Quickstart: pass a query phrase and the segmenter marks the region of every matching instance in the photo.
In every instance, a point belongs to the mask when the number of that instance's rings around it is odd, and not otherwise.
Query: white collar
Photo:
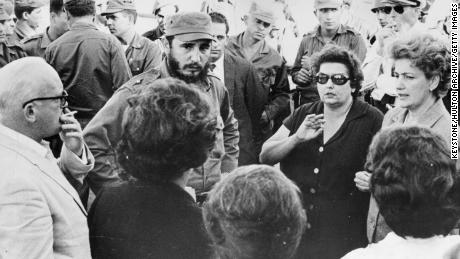
[[[39,143],[28,137],[1,124],[0,125],[0,133],[12,139],[13,139],[23,146],[24,146],[43,157],[45,158],[48,153],[48,142],[47,142],[43,140]]]

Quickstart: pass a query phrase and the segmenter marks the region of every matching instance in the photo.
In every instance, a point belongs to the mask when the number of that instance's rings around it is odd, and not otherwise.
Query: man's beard
[[[196,83],[205,80],[208,74],[210,64],[211,63],[207,62],[204,67],[197,63],[188,64],[184,66],[184,70],[185,69],[189,67],[195,67],[199,66],[201,69],[200,73],[196,75],[186,75],[181,72],[179,63],[170,53],[168,56],[168,63],[171,75],[175,78],[182,80],[187,83]]]

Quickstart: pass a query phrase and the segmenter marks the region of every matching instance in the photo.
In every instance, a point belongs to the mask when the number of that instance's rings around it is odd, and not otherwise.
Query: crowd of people
[[[42,34],[35,34],[45,0],[0,0],[0,197],[0,258],[93,258],[276,259],[303,258],[338,259],[371,258],[460,259],[460,165],[450,158],[450,107],[451,55],[448,25],[432,28],[423,22],[422,10],[425,0],[374,0],[371,10],[382,27],[372,35],[362,35],[358,29],[340,23],[344,5],[343,0],[314,0],[314,13],[320,25],[303,36],[293,67],[288,66],[283,56],[266,41],[278,18],[270,7],[253,2],[244,18],[246,30],[231,37],[226,16],[218,12],[174,12],[167,15],[156,5],[155,13],[159,26],[141,36],[135,29],[137,14],[135,0],[108,0],[106,8],[97,15],[95,0],[49,0],[50,24]]]

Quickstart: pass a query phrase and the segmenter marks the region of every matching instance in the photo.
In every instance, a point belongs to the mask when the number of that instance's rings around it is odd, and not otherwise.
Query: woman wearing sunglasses
[[[355,56],[341,47],[329,45],[313,57],[312,68],[315,75],[320,101],[302,105],[289,117],[285,120],[283,125],[263,146],[260,158],[263,163],[274,164],[280,162],[282,171],[301,188],[304,198],[304,206],[307,211],[308,225],[298,250],[298,258],[339,258],[354,248],[367,244],[365,224],[370,194],[359,191],[354,184],[354,175],[363,168],[368,147],[373,137],[380,128],[383,116],[377,109],[357,99],[363,77],[359,62]]]
[[[450,87],[450,52],[442,41],[428,34],[424,34],[398,40],[391,46],[391,56],[395,61],[395,69],[397,101],[398,107],[391,110],[385,115],[382,127],[386,127],[398,125],[416,125],[428,127],[443,137],[447,146],[450,141],[450,116],[443,103],[442,98]],[[377,242],[383,239],[391,230],[385,222],[383,218],[380,214],[375,200],[371,198],[368,221],[368,237],[370,242]],[[370,172],[358,172],[356,175],[356,184],[358,188],[364,191],[369,191]]]

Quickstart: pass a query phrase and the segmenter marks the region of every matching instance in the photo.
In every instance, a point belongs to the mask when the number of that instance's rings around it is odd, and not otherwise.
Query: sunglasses
[[[388,6],[377,8],[375,8],[371,10],[373,13],[382,12],[388,15],[389,14],[391,13],[392,9],[397,13],[400,14],[404,13],[404,8],[405,6],[398,5],[396,6],[392,6],[394,7]]]
[[[351,79],[341,74],[335,74],[329,75],[321,73],[320,73],[316,75],[315,79],[317,83],[321,84],[325,84],[331,79],[334,84],[337,85],[343,85],[349,81]]]
[[[33,102],[37,101],[48,100],[54,100],[58,99],[60,100],[60,104],[61,108],[62,108],[66,107],[67,103],[68,93],[64,90],[60,96],[48,97],[41,97],[32,99],[24,103],[22,107],[25,108],[26,105]]]

